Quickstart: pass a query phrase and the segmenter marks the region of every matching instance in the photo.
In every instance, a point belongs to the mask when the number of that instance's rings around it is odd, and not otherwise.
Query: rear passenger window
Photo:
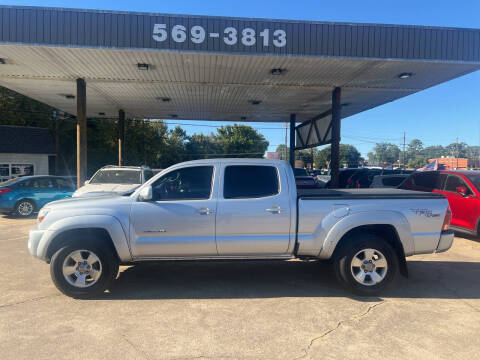
[[[237,166],[228,166],[225,168],[224,185],[224,198],[227,199],[250,198],[256,198],[270,196],[278,194],[279,190],[279,186],[278,173],[276,168],[271,166],[260,166],[241,165]]]
[[[447,175],[434,172],[426,172],[418,174],[413,177],[413,181],[414,185],[425,188],[427,190],[442,189]]]
[[[73,187],[73,184],[67,180],[66,179],[58,178],[56,179],[57,187],[61,189],[68,189]]]

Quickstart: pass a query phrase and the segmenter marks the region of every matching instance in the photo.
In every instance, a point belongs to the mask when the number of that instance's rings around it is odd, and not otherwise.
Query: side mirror
[[[153,196],[152,195],[152,187],[150,186],[145,186],[140,190],[139,197],[139,201],[148,201],[152,200]]]
[[[468,191],[466,187],[464,186],[459,186],[461,187],[456,187],[456,192],[463,196],[464,197],[466,197],[468,195]]]

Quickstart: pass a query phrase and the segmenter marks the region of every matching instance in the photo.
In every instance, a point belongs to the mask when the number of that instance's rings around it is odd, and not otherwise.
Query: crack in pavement
[[[245,357],[241,357],[235,356],[237,357],[228,356],[224,356],[218,355],[212,356],[198,355],[200,356],[183,357],[185,356],[179,357],[168,358],[171,360],[183,360],[202,359],[231,359],[235,360],[242,359],[259,359],[256,357],[248,357],[250,356]]]
[[[355,315],[347,319],[339,321],[336,325],[336,326],[326,331],[319,336],[316,337],[311,340],[310,341],[309,345],[304,349],[303,348],[304,353],[305,354],[301,356],[294,359],[296,360],[302,359],[304,358],[308,355],[311,348],[316,341],[323,338],[336,331],[343,324],[352,321],[358,320],[363,317],[370,313],[370,311],[376,307],[386,303],[387,302],[386,300],[382,300],[382,301],[368,307],[368,309],[362,313],[358,315]]]
[[[21,301],[20,301],[13,303],[9,303],[1,305],[0,304],[0,309],[18,305],[30,302],[33,302],[43,300],[49,298],[60,296],[62,294],[53,294],[55,295],[51,295],[40,297],[28,299]]]
[[[140,349],[123,334],[120,334],[123,339],[137,352],[142,355],[143,358],[148,360],[151,359],[149,355]]]

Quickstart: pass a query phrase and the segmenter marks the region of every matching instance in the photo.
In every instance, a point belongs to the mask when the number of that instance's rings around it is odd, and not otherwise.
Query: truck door
[[[178,168],[168,172],[152,183],[152,201],[140,202],[133,202],[131,213],[131,224],[130,233],[133,257],[182,257],[205,256],[217,256],[215,241],[215,225],[216,199],[214,193],[216,188],[214,178],[215,168],[212,164],[203,166],[193,166]]]
[[[290,236],[290,201],[288,183],[284,171],[273,166],[265,165],[226,165],[223,170],[223,175],[220,184],[219,198],[217,207],[216,238],[218,252],[220,256],[239,255],[279,255],[286,254],[289,246]]]

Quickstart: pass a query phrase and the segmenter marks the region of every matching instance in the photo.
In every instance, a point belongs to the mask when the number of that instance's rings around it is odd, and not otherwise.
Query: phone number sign
[[[164,42],[171,38],[174,42],[179,43],[191,42],[193,44],[200,44],[204,43],[207,37],[221,42],[227,46],[233,46],[237,44],[247,47],[255,46],[258,42],[264,47],[269,47],[271,46],[279,48],[285,47],[287,43],[287,32],[283,29],[273,29],[265,28],[258,32],[252,27],[237,28],[232,26],[228,26],[217,32],[213,31],[207,32],[204,26],[198,25],[194,25],[188,28],[184,25],[178,24],[173,25],[169,28],[166,23],[155,23],[153,27],[152,37],[155,42]]]

